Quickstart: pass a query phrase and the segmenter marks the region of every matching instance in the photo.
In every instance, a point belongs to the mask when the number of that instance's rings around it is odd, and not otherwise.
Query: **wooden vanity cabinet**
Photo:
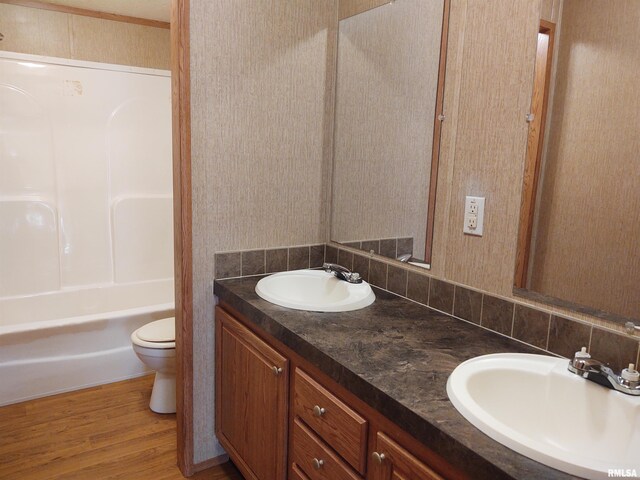
[[[217,306],[216,311],[216,434],[221,444],[229,454],[247,480],[286,480],[286,455],[288,416],[288,360],[224,311]]]
[[[294,480],[433,480],[469,478],[433,452],[291,350],[247,321],[230,307],[225,304],[216,308],[216,433],[222,445],[246,478],[254,480],[278,480],[288,478]]]

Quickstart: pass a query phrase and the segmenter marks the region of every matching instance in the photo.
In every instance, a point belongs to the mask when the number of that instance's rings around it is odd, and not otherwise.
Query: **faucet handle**
[[[569,362],[568,368],[571,372],[576,374],[580,376],[586,376],[594,364],[598,364],[601,363],[591,359],[591,355],[587,351],[586,347],[582,347],[580,351],[575,352],[574,356]]]
[[[591,357],[591,355],[587,352],[587,348],[583,346],[580,351],[575,352],[574,357],[574,359],[590,359]]]
[[[628,367],[628,368],[623,369],[621,373],[621,378],[629,382],[640,382],[640,372],[639,372],[635,369],[635,365],[631,362]]]

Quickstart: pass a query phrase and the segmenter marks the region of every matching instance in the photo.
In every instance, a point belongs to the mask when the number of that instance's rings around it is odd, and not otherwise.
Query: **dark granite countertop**
[[[577,478],[548,467],[519,454],[491,439],[466,421],[451,404],[446,393],[446,380],[457,364],[480,355],[503,352],[544,353],[539,350],[469,323],[454,318],[374,287],[376,301],[367,308],[351,312],[325,313],[298,311],[274,305],[258,297],[254,289],[259,277],[241,278],[215,281],[214,292],[219,298],[244,315],[257,326],[283,343],[341,385],[474,479],[568,479]]]

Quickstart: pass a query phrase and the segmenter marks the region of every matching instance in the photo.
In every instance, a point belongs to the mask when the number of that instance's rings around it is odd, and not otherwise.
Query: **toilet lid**
[[[174,316],[149,323],[137,330],[136,335],[139,339],[149,342],[171,342],[175,341],[175,321]]]

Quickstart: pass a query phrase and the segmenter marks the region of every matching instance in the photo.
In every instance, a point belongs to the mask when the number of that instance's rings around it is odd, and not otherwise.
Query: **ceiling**
[[[44,0],[44,3],[54,4],[104,12],[167,22],[170,22],[171,0]]]

